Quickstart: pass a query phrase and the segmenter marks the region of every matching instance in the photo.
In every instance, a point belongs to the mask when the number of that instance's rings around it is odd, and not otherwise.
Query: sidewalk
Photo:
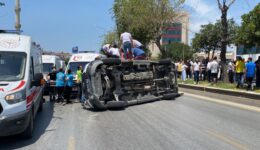
[[[179,80],[178,83],[179,87],[183,88],[196,90],[208,92],[217,93],[227,95],[235,96],[240,97],[249,98],[257,100],[260,100],[260,93],[257,89],[257,91],[247,91],[244,89],[237,89],[235,88],[235,84],[231,84],[217,83],[219,84],[215,86],[213,85],[209,85],[211,84],[204,81],[200,82],[202,83],[198,85],[194,85],[192,80],[190,80],[183,82]]]

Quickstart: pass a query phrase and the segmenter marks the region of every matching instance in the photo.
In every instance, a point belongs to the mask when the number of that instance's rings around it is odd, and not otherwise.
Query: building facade
[[[188,45],[188,34],[189,18],[189,14],[186,12],[181,12],[173,21],[172,23],[167,24],[163,27],[163,31],[162,35],[161,42],[162,45],[176,42],[180,42],[185,44]],[[148,47],[151,53],[151,58],[158,58],[160,51],[156,44],[153,42],[151,42],[151,43]]]

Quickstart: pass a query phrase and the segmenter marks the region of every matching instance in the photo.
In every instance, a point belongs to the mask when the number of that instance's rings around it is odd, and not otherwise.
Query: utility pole
[[[15,29],[18,31],[20,31],[21,27],[20,20],[20,14],[21,10],[20,5],[20,0],[15,0],[15,14],[16,12],[15,19]]]

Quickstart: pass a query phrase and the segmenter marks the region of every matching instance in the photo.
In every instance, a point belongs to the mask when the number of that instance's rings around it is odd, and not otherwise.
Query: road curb
[[[234,96],[248,98],[258,100],[260,100],[260,94],[256,93],[249,92],[245,91],[237,91],[225,89],[215,88],[211,87],[207,87],[196,85],[180,84],[178,84],[180,88],[183,88],[196,90],[215,93],[221,94]]]

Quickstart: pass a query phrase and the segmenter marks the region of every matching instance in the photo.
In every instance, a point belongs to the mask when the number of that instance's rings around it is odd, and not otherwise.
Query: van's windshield
[[[52,67],[55,65],[52,63],[43,63],[43,73],[50,73],[52,71]]]
[[[82,66],[82,69],[86,68],[84,67],[90,62],[73,62],[69,63],[68,67],[71,71],[72,74],[76,74],[77,70],[78,65],[79,66]]]
[[[1,69],[0,74],[0,81],[18,81],[24,78],[26,59],[26,54],[22,52],[6,52],[0,51],[0,71]]]

